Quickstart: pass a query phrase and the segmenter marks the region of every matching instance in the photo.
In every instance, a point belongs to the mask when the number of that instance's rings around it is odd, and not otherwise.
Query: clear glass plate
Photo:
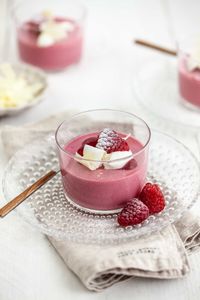
[[[187,105],[186,101],[183,100],[179,94],[178,83],[178,77],[177,60],[160,58],[145,61],[138,69],[134,77],[133,83],[135,92],[137,97],[136,98],[141,106],[146,109],[146,111],[150,113],[156,117],[171,124],[175,124],[183,126],[189,128],[193,129],[197,129],[200,125],[200,110],[192,110],[190,106]]]
[[[37,191],[20,205],[16,210],[26,221],[34,226],[42,232],[57,239],[74,241],[84,243],[107,244],[114,244],[129,241],[162,229],[166,226],[175,221],[188,209],[196,202],[199,196],[200,184],[200,170],[198,162],[191,152],[181,143],[166,135],[157,132],[153,132],[149,156],[148,180],[160,184],[166,199],[166,208],[161,213],[151,216],[141,224],[124,228],[118,226],[116,219],[117,214],[104,215],[92,214],[76,208],[65,197],[63,192],[60,173],[44,186]],[[52,137],[47,136],[46,138],[37,140],[26,146],[12,157],[6,169],[3,184],[3,188],[6,201],[10,200],[19,193],[49,170],[58,168],[58,162],[55,144]]]

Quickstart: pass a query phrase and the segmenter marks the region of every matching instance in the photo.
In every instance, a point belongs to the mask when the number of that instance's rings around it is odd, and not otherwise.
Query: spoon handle
[[[4,217],[5,216],[14,209],[32,194],[41,187],[48,181],[56,175],[59,171],[56,171],[52,170],[50,171],[42,177],[37,180],[37,181],[27,188],[4,206],[0,209],[0,217]]]

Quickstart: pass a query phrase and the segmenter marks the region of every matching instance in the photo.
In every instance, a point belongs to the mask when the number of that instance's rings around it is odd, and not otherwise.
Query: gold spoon
[[[169,54],[173,56],[177,56],[177,52],[171,49],[166,48],[159,45],[155,44],[152,43],[144,40],[136,39],[135,38],[134,43],[135,43],[139,45],[153,49],[164,53]]]
[[[0,217],[4,217],[5,216],[14,209],[32,194],[42,186],[48,181],[53,178],[56,174],[60,172],[60,171],[61,170],[57,171],[52,170],[50,171],[39,179],[34,183],[23,191],[23,192],[18,195],[4,206],[0,209]]]

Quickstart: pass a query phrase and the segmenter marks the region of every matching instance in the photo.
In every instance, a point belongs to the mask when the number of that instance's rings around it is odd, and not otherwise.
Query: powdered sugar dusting
[[[117,151],[128,151],[129,149],[128,145],[125,140],[120,137],[117,132],[109,128],[106,128],[102,130],[99,135],[96,147],[104,150],[108,153],[114,152]]]

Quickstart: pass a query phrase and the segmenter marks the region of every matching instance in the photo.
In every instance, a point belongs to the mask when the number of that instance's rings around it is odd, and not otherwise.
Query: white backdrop
[[[86,0],[82,1],[88,6],[88,18],[86,23],[85,52],[81,63],[61,73],[49,74],[49,90],[45,101],[38,106],[18,116],[0,119],[0,127],[6,124],[19,125],[39,120],[52,113],[68,109],[75,109],[82,110],[102,107],[135,110],[135,102],[130,83],[138,61],[142,61],[152,53],[150,50],[134,47],[132,41],[134,37],[138,37],[160,43],[169,47],[175,47],[177,39],[186,34],[198,31],[200,27],[200,0]],[[0,221],[0,300],[31,300],[98,299],[110,300],[125,299],[147,299],[152,300],[159,299],[166,300],[170,299],[193,300],[200,300],[199,274],[200,254],[195,254],[190,258],[192,270],[188,277],[180,280],[165,281],[137,279],[112,287],[101,294],[96,294],[89,292],[81,285],[79,281],[67,268],[44,237],[22,222],[15,215],[11,215]],[[5,17],[6,5],[6,0],[0,0],[0,36],[1,50],[3,43],[3,36],[9,20]],[[198,150],[196,142],[191,134],[189,138],[183,135],[182,140],[198,155]],[[2,174],[5,163],[2,149],[0,147],[0,173]],[[9,59],[13,59],[15,50],[8,47]],[[14,33],[10,36],[14,42]]]

